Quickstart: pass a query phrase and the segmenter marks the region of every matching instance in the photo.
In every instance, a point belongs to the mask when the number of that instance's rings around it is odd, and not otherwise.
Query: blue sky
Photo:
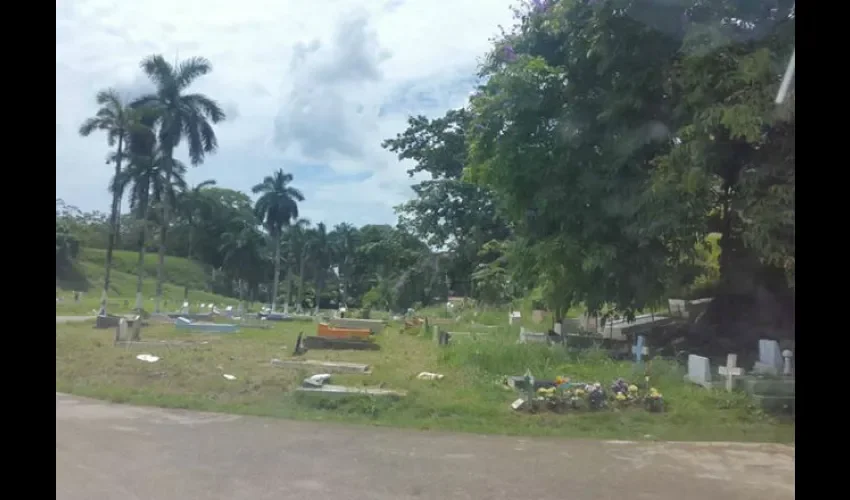
[[[246,191],[278,167],[296,175],[294,184],[306,194],[301,213],[315,222],[395,223],[392,207],[412,197],[406,165],[379,147],[382,140],[404,130],[407,116],[416,112],[436,117],[449,108],[463,105],[474,84],[477,64],[500,25],[511,25],[510,0],[241,0],[236,2],[220,0],[147,0],[143,3],[112,0],[57,0],[56,63],[56,196],[84,210],[108,211],[109,195],[106,190],[111,168],[104,163],[108,148],[102,133],[83,138],[76,133],[81,122],[95,113],[94,94],[100,89],[114,86],[130,98],[150,88],[137,66],[143,57],[158,52],[172,59],[201,55],[213,62],[213,73],[199,80],[193,88],[218,100],[230,117],[216,129],[221,150],[187,176],[192,184],[214,177],[220,185]]]

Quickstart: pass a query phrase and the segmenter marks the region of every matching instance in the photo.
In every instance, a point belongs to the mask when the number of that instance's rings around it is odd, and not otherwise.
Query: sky
[[[346,221],[356,225],[396,223],[393,207],[413,197],[406,165],[380,146],[381,141],[405,130],[408,115],[440,116],[448,109],[463,105],[474,85],[477,66],[501,26],[511,25],[511,0],[201,0],[146,0],[142,3],[112,0],[56,0],[56,197],[85,211],[108,211],[110,196],[106,188],[113,169],[104,163],[108,150],[104,133],[96,132],[85,139],[78,134],[79,125],[98,110],[94,98],[98,90],[113,86],[129,99],[152,88],[138,66],[143,57],[158,53],[173,61],[199,55],[211,60],[214,72],[197,80],[191,89],[217,99],[229,117],[216,130],[220,149],[200,166],[190,170],[187,179],[191,185],[214,178],[219,185],[249,193],[251,187],[279,168],[294,175],[294,184],[307,198],[300,206],[301,216],[331,225]],[[185,151],[177,151],[186,161]]]

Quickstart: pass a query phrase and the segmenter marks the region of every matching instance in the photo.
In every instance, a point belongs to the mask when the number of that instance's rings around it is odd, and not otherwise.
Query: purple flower
[[[512,62],[516,59],[516,55],[513,48],[509,45],[508,45],[503,48],[503,53],[504,59],[508,61],[508,62]]]

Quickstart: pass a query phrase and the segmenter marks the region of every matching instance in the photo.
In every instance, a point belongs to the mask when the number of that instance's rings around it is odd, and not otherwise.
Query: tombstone
[[[562,323],[558,322],[555,322],[553,326],[553,331],[558,335],[563,335],[563,330]]]
[[[125,342],[130,340],[130,333],[128,327],[128,321],[124,318],[120,318],[120,319],[116,328],[115,338],[115,342]]]
[[[524,327],[521,327],[520,332],[518,343],[523,344],[528,343],[545,344],[549,344],[549,335],[546,333],[541,333],[531,332],[527,331]]]
[[[648,354],[648,349],[645,345],[645,336],[639,335],[636,339],[636,344],[632,346],[631,351],[635,358],[635,363],[638,365],[642,365],[643,361],[643,356]]]
[[[189,314],[189,303],[188,301],[184,301],[180,312],[182,314]]]
[[[521,321],[521,312],[517,311],[512,311],[509,315],[509,325],[513,326],[519,324]]]
[[[767,375],[776,375],[780,374],[784,364],[778,341],[761,339],[759,342],[759,361],[755,363],[754,372]]]
[[[718,367],[718,374],[726,377],[726,390],[730,392],[732,391],[735,385],[733,377],[742,376],[743,374],[743,370],[737,366],[737,354],[728,354],[726,366],[722,366]]]
[[[532,311],[532,321],[536,324],[538,324],[542,322],[544,317],[544,311],[536,309]]]
[[[711,376],[710,363],[708,358],[692,354],[688,355],[688,374],[686,375],[686,379],[691,382],[704,387],[709,388],[711,387]]]
[[[233,317],[233,306],[228,306],[225,308],[224,315],[224,316],[229,318]]]
[[[140,315],[137,315],[131,318],[132,324],[130,334],[130,340],[136,342],[141,341],[141,334],[142,320]]]
[[[784,360],[783,371],[783,376],[792,376],[793,372],[792,368],[791,359],[793,356],[793,352],[788,349],[782,351],[782,356]]]

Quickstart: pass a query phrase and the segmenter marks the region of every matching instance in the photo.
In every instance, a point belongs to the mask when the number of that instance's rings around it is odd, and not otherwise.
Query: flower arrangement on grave
[[[658,392],[656,388],[650,388],[649,393],[644,400],[644,403],[647,410],[651,412],[662,412],[664,408],[664,402],[662,394]]]

